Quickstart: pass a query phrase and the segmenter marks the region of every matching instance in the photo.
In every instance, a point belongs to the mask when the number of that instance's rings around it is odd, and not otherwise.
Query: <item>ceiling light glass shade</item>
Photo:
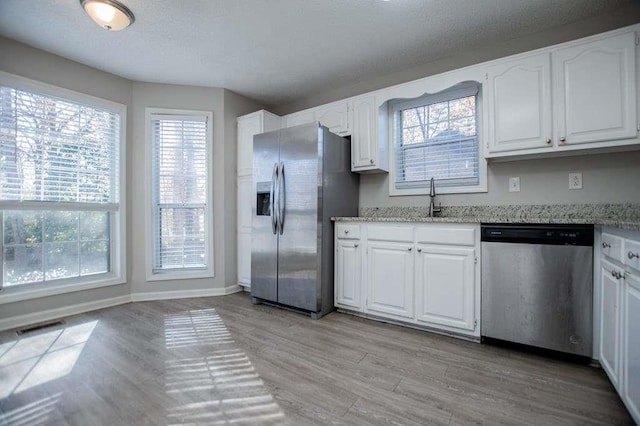
[[[117,31],[121,30],[132,24],[135,20],[133,13],[125,6],[114,0],[80,0],[80,3],[92,20],[102,27],[108,30]]]

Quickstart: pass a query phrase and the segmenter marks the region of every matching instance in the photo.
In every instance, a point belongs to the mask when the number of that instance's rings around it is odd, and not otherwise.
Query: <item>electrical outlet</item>
[[[570,190],[575,189],[581,189],[583,188],[582,179],[582,173],[578,172],[574,173],[569,173],[569,188]]]
[[[520,192],[520,177],[509,177],[509,192]]]

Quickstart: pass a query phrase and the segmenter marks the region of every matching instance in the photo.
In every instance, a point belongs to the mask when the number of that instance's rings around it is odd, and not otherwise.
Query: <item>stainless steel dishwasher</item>
[[[482,287],[481,336],[588,357],[592,357],[593,273],[593,225],[490,225],[481,225],[482,275]]]

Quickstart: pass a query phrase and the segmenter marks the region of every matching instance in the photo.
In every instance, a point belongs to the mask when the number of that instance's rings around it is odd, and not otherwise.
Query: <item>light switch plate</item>
[[[509,177],[509,192],[520,192],[520,177]]]
[[[575,189],[581,189],[583,188],[582,179],[582,173],[578,172],[574,172],[576,173],[569,173],[569,188],[570,190]]]

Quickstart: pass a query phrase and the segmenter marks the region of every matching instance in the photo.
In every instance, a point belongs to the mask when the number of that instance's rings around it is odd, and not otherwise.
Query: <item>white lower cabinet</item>
[[[351,308],[358,310],[362,310],[361,271],[361,250],[359,240],[349,240],[337,238],[336,243],[335,274],[335,305],[339,307]]]
[[[618,389],[620,376],[620,356],[621,318],[620,314],[621,300],[621,280],[617,276],[619,269],[611,263],[603,260],[601,264],[601,292],[600,296],[601,310],[601,317],[600,331],[601,335],[600,356],[600,362],[603,368],[607,373],[613,385]]]
[[[366,308],[368,312],[379,314],[387,314],[404,318],[413,318],[413,286],[413,272],[414,268],[413,243],[405,243],[381,241],[369,241],[367,255],[367,301]]]
[[[479,225],[463,224],[412,224],[353,223],[336,225],[335,294],[335,303],[337,307],[353,312],[357,312],[377,318],[386,318],[445,332],[479,337],[479,264],[477,260],[479,253]]]
[[[601,243],[600,252],[600,320],[599,361],[636,423],[640,424],[640,261],[640,233],[631,231],[622,231],[610,228],[600,236]]]
[[[626,278],[624,320],[624,343],[622,359],[624,363],[623,368],[623,388],[622,393],[628,409],[636,421],[640,421],[640,276],[628,274]]]
[[[472,331],[476,328],[477,324],[475,320],[475,256],[476,250],[472,247],[447,247],[418,245],[416,256],[416,317],[418,321],[437,326],[442,326]]]

